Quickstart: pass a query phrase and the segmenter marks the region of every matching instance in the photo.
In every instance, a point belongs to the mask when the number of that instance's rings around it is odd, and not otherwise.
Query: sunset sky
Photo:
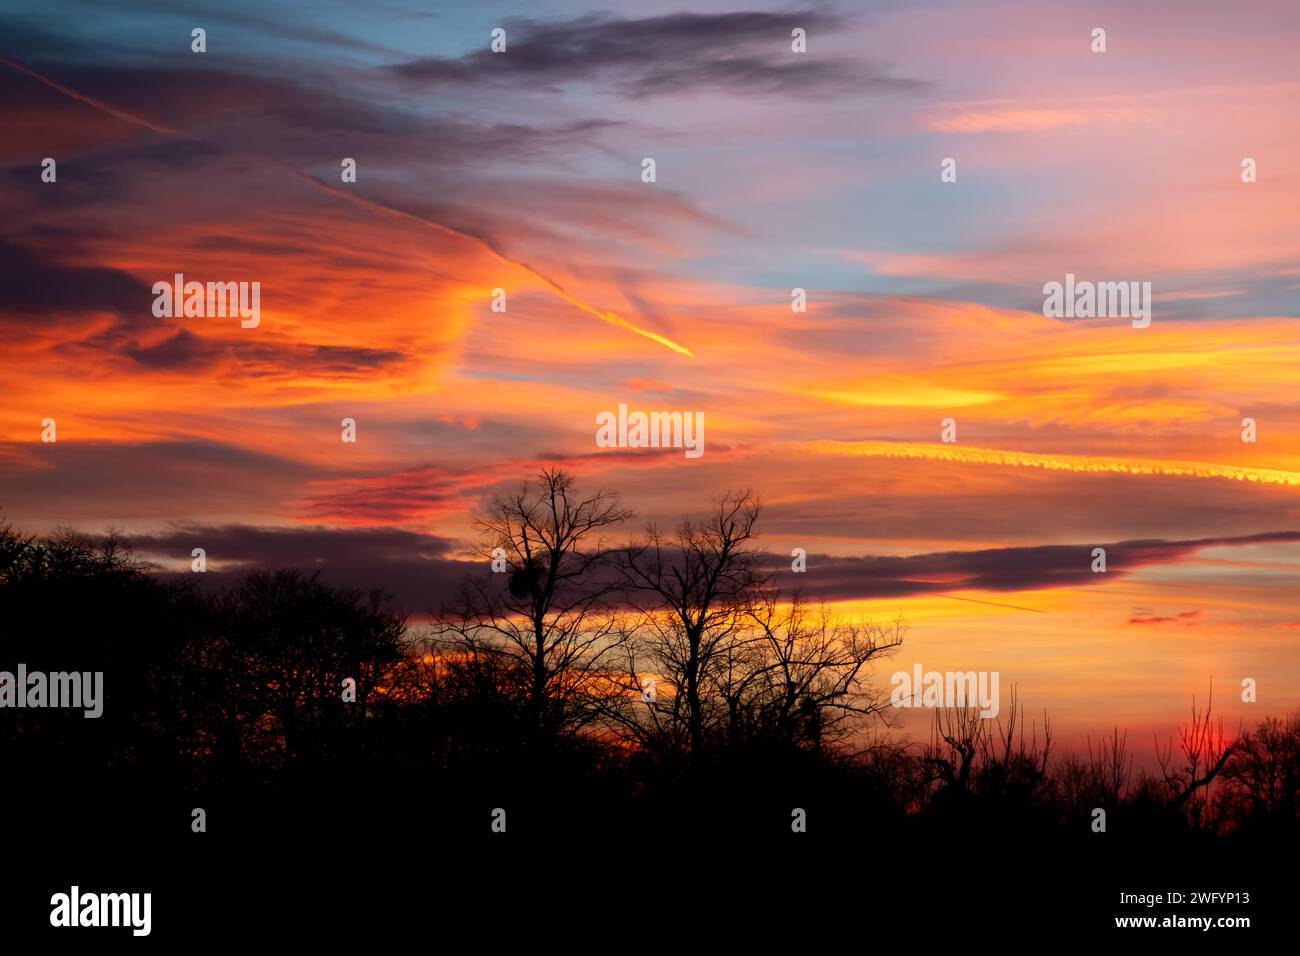
[[[1169,734],[1211,683],[1227,729],[1300,706],[1300,119],[1300,10],[1295,3],[885,3],[805,6],[643,0],[620,14],[571,3],[335,2],[299,8],[248,2],[176,3],[9,0],[0,16],[0,508],[22,530],[123,528],[162,565],[181,570],[200,546],[218,573],[260,563],[318,567],[340,583],[386,586],[418,618],[465,573],[480,504],[549,464],[576,472],[583,488],[619,490],[643,523],[673,524],[730,487],[752,487],[766,503],[762,541],[779,557],[806,548],[808,573],[780,579],[843,603],[842,612],[909,622],[905,647],[880,669],[995,670],[1069,747],[1121,724],[1138,750]],[[596,447],[595,415],[618,407],[705,413],[705,453]],[[261,325],[245,330],[236,318],[154,318],[152,285],[178,273],[200,281],[260,281]],[[1151,282],[1153,320],[1044,318],[1043,285],[1070,273],[1082,280]],[[1243,677],[1259,681],[1259,703],[1240,702]],[[507,53],[488,51],[492,28],[507,29]],[[340,442],[342,418],[357,420],[357,444]],[[1091,573],[1094,547],[1107,548],[1108,573]],[[342,158],[357,159],[357,182],[340,182]],[[207,53],[190,52],[192,28],[206,29]],[[1107,30],[1107,53],[1090,52],[1093,28]],[[792,28],[807,30],[807,53],[791,52]],[[957,443],[940,442],[942,419],[956,419]],[[41,182],[42,158],[57,160],[57,182]],[[41,442],[43,418],[57,420],[57,443]],[[1242,183],[1242,159],[1256,160],[1259,181]],[[791,311],[793,288],[807,289],[807,312]],[[1256,419],[1258,442],[1241,441],[1244,417]],[[507,312],[492,312],[492,289],[506,289]],[[939,180],[947,157],[957,160],[957,182]],[[644,157],[656,160],[657,182],[641,181]]]

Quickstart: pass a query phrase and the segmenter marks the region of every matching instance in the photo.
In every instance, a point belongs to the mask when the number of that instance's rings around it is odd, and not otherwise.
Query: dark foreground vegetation
[[[341,590],[297,569],[255,570],[221,593],[206,593],[187,580],[153,573],[115,536],[96,541],[68,531],[44,539],[0,529],[0,670],[104,671],[104,716],[50,709],[0,710],[0,752],[9,814],[27,835],[122,832],[148,843],[192,840],[193,809],[204,808],[208,832],[222,840],[338,834],[400,845],[410,832],[435,828],[444,840],[488,837],[498,807],[510,832],[554,841],[610,834],[625,842],[690,833],[704,838],[788,839],[800,808],[810,839],[984,833],[1011,839],[1093,840],[1093,810],[1106,809],[1109,839],[1192,842],[1255,835],[1294,840],[1300,808],[1300,717],[1270,718],[1231,740],[1200,710],[1166,754],[1161,775],[1133,774],[1122,731],[1084,754],[1057,754],[1043,724],[1029,730],[1014,698],[996,721],[959,711],[938,712],[929,741],[907,743],[885,732],[889,700],[869,681],[871,665],[901,645],[904,627],[844,620],[797,594],[779,594],[754,539],[760,507],[747,492],[715,501],[708,516],[613,547],[603,533],[631,517],[613,494],[577,495],[569,475],[549,472],[495,503],[482,519],[483,571],[429,627],[412,628],[377,595]]]

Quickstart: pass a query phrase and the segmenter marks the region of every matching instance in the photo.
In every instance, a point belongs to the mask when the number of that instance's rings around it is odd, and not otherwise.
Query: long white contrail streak
[[[1143,475],[1159,475],[1216,478],[1300,487],[1300,472],[1272,469],[1224,465],[1213,463],[1177,460],[1038,453],[932,443],[816,440],[799,443],[802,448],[817,453],[853,457],[906,458],[1031,468],[1080,473],[1109,473]]]

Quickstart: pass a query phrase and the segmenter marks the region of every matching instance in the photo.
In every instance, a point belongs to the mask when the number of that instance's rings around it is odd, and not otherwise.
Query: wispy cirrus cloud
[[[1126,458],[1098,455],[1047,454],[936,443],[873,441],[850,442],[820,441],[806,443],[806,447],[815,452],[867,457],[894,457],[1088,473],[1106,472],[1136,475],[1144,474],[1204,478],[1216,478],[1300,487],[1300,472],[1275,469],[1234,466],[1203,462],[1140,458]]]
[[[893,76],[872,64],[843,57],[802,57],[789,55],[792,28],[825,33],[840,26],[840,18],[826,12],[810,9],[790,12],[681,13],[635,18],[593,13],[568,20],[542,23],[525,19],[507,20],[508,52],[504,57],[484,49],[458,57],[421,57],[389,68],[396,77],[426,85],[467,85],[506,86],[514,83],[541,84],[556,90],[572,83],[599,83],[631,99],[712,89],[742,95],[772,94],[822,97],[851,90],[858,95],[920,91],[926,85],[921,81]]]
[[[1300,532],[1284,531],[1245,536],[1208,539],[1122,541],[1102,544],[1050,545],[928,553],[903,556],[871,556],[851,557],[808,554],[810,593],[833,600],[857,600],[945,594],[956,591],[1018,592],[1099,585],[1150,566],[1181,563],[1208,548],[1300,542]],[[1130,624],[1151,624],[1195,620],[1203,616],[1201,611],[1190,611],[1171,617],[1134,614]],[[1105,548],[1108,572],[1104,575],[1092,572],[1092,548],[1099,546]],[[769,566],[773,571],[789,571],[786,559],[774,559]]]
[[[1128,621],[1128,625],[1159,625],[1179,623],[1189,626],[1193,626],[1206,615],[1202,610],[1179,612],[1175,615],[1159,615],[1146,613],[1134,614]]]
[[[546,468],[558,468],[586,477],[613,467],[642,470],[677,467],[683,459],[680,449],[611,449],[592,452],[513,458],[478,468],[451,468],[433,465],[399,471],[313,482],[296,515],[303,521],[327,521],[342,525],[426,523],[473,512],[494,489],[515,485]],[[710,457],[727,458],[731,450],[724,446],[710,449]]]
[[[1041,108],[1023,106],[962,106],[949,108],[944,112],[927,117],[926,122],[930,129],[943,133],[960,133],[964,134],[1044,132],[1064,128],[1096,124],[1117,125],[1129,125],[1139,122],[1144,115],[1137,109],[1121,107]]]

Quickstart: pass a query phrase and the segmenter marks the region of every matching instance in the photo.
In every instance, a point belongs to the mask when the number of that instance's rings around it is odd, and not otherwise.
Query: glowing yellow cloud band
[[[801,443],[801,447],[817,453],[846,456],[904,458],[1034,468],[1081,473],[1107,473],[1221,478],[1270,484],[1300,486],[1300,472],[1173,460],[1034,453],[963,446],[952,444],[864,441],[859,442],[821,440]]]

